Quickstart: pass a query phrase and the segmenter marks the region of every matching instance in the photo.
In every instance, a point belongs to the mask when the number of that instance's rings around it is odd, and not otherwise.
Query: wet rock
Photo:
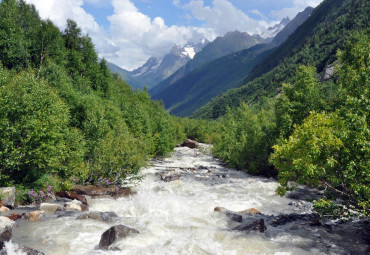
[[[67,211],[82,211],[82,210],[81,206],[72,202],[64,205],[64,210]]]
[[[87,205],[88,204],[87,201],[86,197],[82,195],[68,192],[69,191],[63,191],[61,192],[57,192],[56,195],[63,198],[68,198],[68,199],[81,201],[82,203]]]
[[[317,214],[294,214],[296,213],[293,214],[279,215],[275,217],[274,218],[271,223],[272,226],[274,227],[284,225],[292,222],[303,221],[307,223],[310,223],[315,224],[319,223],[319,219]]]
[[[233,229],[234,230],[246,232],[257,231],[261,233],[264,233],[267,228],[265,224],[265,223],[264,219],[260,219],[250,222],[246,222],[240,225]]]
[[[72,217],[76,218],[78,216],[82,214],[82,212],[80,211],[58,211],[54,214],[59,218],[64,217]]]
[[[118,225],[110,228],[102,234],[99,246],[100,249],[109,249],[109,246],[113,244],[116,241],[120,239],[124,238],[133,234],[137,234],[141,233],[137,230],[123,225]]]
[[[2,205],[7,206],[9,206],[14,207],[15,199],[15,187],[4,187],[0,188],[0,193],[1,201]]]
[[[199,143],[195,141],[190,139],[186,139],[180,146],[182,147],[186,147],[194,149],[194,148],[198,148],[199,147]]]
[[[131,189],[126,187],[127,188],[119,188],[117,191],[115,188],[107,187],[102,187],[91,185],[83,186],[85,185],[75,185],[74,190],[73,188],[74,193],[78,194],[87,195],[94,197],[98,196],[102,196],[121,197],[128,197],[131,193]]]
[[[215,211],[223,213],[231,213],[240,215],[253,214],[260,214],[262,213],[258,210],[254,208],[247,209],[242,211],[238,211],[238,212],[231,211],[223,207],[215,207],[214,210]]]
[[[11,214],[10,214],[4,217],[6,217],[10,219],[10,220],[17,221],[17,220],[22,218],[22,216],[17,213],[13,213]]]
[[[82,211],[89,211],[89,205],[83,204],[79,205],[81,206]]]
[[[226,216],[231,220],[237,222],[242,222],[243,218],[241,215],[235,213],[227,212],[226,211]]]
[[[29,213],[25,213],[24,216],[25,219],[30,222],[38,222],[42,220],[44,220],[45,216],[45,212],[40,210],[36,211],[33,211]]]
[[[40,210],[45,211],[47,213],[53,213],[59,210],[61,210],[64,208],[61,205],[57,204],[45,203],[41,203],[40,208]]]
[[[117,219],[118,219],[118,215],[114,212],[90,212],[85,214],[84,214],[77,217],[78,220],[88,219],[99,220],[97,221],[107,222],[111,222]]]
[[[12,230],[15,224],[15,222],[6,217],[0,216],[0,249],[3,248],[4,244],[4,242],[6,242],[10,240],[12,236]]]
[[[177,174],[171,174],[169,175],[164,173],[160,175],[162,181],[167,182],[175,181],[176,180],[180,180],[181,178],[181,176]]]
[[[17,251],[16,249],[17,252],[21,252],[27,255],[44,255],[46,254],[37,250],[26,246],[24,246],[20,247]]]
[[[0,212],[8,212],[10,209],[4,206],[0,206]]]
[[[247,209],[242,211],[237,212],[240,214],[260,214],[262,213],[258,210],[254,208],[249,208],[251,209]]]

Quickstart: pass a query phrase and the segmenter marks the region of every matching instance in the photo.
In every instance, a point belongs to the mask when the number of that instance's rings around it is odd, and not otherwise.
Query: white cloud
[[[160,57],[169,52],[175,44],[184,44],[190,40],[197,40],[206,37],[213,40],[215,36],[212,29],[207,28],[203,28],[179,26],[167,26],[163,18],[159,17],[152,19],[148,16],[140,12],[130,0],[113,0],[112,3],[114,10],[114,14],[107,18],[110,22],[111,39],[120,50],[106,57],[125,68],[130,69],[142,64],[151,56]]]
[[[234,6],[230,1],[226,0],[213,0],[212,6],[204,6],[204,0],[192,0],[186,5],[191,11],[194,17],[200,20],[204,20],[207,26],[211,27],[217,35],[222,35],[228,32],[236,29],[243,32],[247,32],[251,34],[258,33],[262,31],[267,27],[265,22],[255,20],[251,18],[242,11]]]
[[[235,29],[252,34],[261,32],[266,28],[275,24],[276,21],[267,21],[262,14],[256,10],[251,11],[261,16],[261,20],[254,20],[237,8],[228,0],[213,0],[211,6],[206,6],[203,0],[188,0],[186,4],[181,4],[181,0],[172,0],[172,4],[187,11],[191,18],[204,21],[204,25],[200,27],[188,26],[168,26],[161,17],[152,18],[140,12],[131,0],[25,0],[29,3],[34,4],[39,11],[41,17],[50,19],[63,30],[68,18],[76,20],[84,33],[88,33],[92,38],[100,57],[105,57],[110,61],[124,68],[131,70],[141,65],[151,56],[160,57],[169,52],[175,44],[183,44],[189,41],[199,40],[205,38],[212,40],[217,36],[222,35]],[[110,29],[109,33],[95,21],[94,17],[83,9],[84,2],[98,6],[108,3],[112,5],[114,12],[111,16],[107,17],[110,23]],[[295,3],[292,8],[287,8],[273,12],[276,17],[284,17],[294,15],[308,5],[315,6],[323,0],[291,0]]]
[[[64,1],[56,0],[26,0],[26,2],[30,3],[35,5],[42,19],[49,19],[53,21],[53,23],[63,30],[65,27],[67,19],[72,19],[76,21],[81,28],[84,33],[88,33],[92,38],[98,52],[102,55],[114,52],[114,51],[119,50],[112,43],[109,39],[109,37],[103,27],[99,26],[92,15],[88,14],[82,7],[83,3],[83,0],[62,0]]]
[[[288,16],[291,19],[293,19],[296,15],[299,12],[303,11],[306,7],[310,6],[311,7],[315,7],[319,5],[323,0],[293,0],[293,6],[288,8],[284,8],[280,10],[274,11],[271,12],[272,15],[277,18],[280,19],[284,18]]]

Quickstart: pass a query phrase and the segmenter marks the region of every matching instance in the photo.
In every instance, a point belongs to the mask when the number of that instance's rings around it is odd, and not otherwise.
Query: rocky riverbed
[[[312,189],[302,188],[286,197],[280,197],[275,194],[277,183],[272,179],[251,176],[228,168],[221,161],[210,155],[210,146],[201,144],[198,148],[178,147],[169,158],[152,160],[148,167],[142,169],[141,173],[144,177],[142,181],[128,189],[123,189],[116,195],[113,190],[97,194],[90,190],[82,187],[69,194],[57,194],[58,199],[36,208],[26,207],[1,214],[18,213],[22,217],[11,224],[12,234],[11,241],[5,243],[4,254],[35,254],[36,250],[48,254],[277,254],[367,254],[370,241],[370,228],[368,222],[359,220],[352,222],[320,220],[312,210],[312,204],[308,201],[318,196],[318,192]],[[36,221],[29,220],[31,211],[41,211],[42,216]],[[36,249],[21,250],[18,244]]]

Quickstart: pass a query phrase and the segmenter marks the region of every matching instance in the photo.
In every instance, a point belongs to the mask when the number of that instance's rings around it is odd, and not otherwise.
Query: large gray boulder
[[[99,246],[100,249],[111,249],[110,245],[111,245],[116,241],[124,238],[131,235],[141,233],[137,230],[123,225],[118,225],[110,228],[102,234]]]
[[[0,190],[0,199],[2,203],[2,205],[7,206],[9,206],[14,207],[15,199],[15,187],[1,187]]]

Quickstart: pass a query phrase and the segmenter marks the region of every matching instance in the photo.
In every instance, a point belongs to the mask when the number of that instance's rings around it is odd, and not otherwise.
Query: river
[[[169,158],[152,160],[148,166],[142,169],[143,180],[132,186],[133,195],[116,199],[105,198],[89,199],[90,211],[114,211],[120,219],[112,223],[106,223],[93,220],[76,220],[76,217],[56,217],[49,214],[44,221],[35,223],[22,221],[14,228],[12,242],[6,245],[8,254],[19,254],[13,251],[15,243],[20,243],[52,255],[67,254],[168,254],[269,254],[281,255],[286,254],[327,254],[324,245],[314,245],[311,236],[320,235],[311,229],[304,234],[300,231],[280,231],[283,229],[267,227],[266,233],[253,232],[249,233],[231,230],[239,223],[230,221],[224,214],[214,211],[215,206],[221,206],[234,211],[238,211],[254,207],[266,215],[310,212],[311,204],[307,202],[281,197],[275,194],[277,183],[272,179],[251,176],[242,172],[227,168],[209,153],[209,146],[201,145],[200,149],[190,149],[186,147],[177,148]],[[110,227],[119,223],[136,229],[141,233],[119,241],[114,245],[122,251],[110,251],[97,249],[102,233]],[[166,182],[160,179],[162,174],[162,178],[176,176],[175,180]]]

